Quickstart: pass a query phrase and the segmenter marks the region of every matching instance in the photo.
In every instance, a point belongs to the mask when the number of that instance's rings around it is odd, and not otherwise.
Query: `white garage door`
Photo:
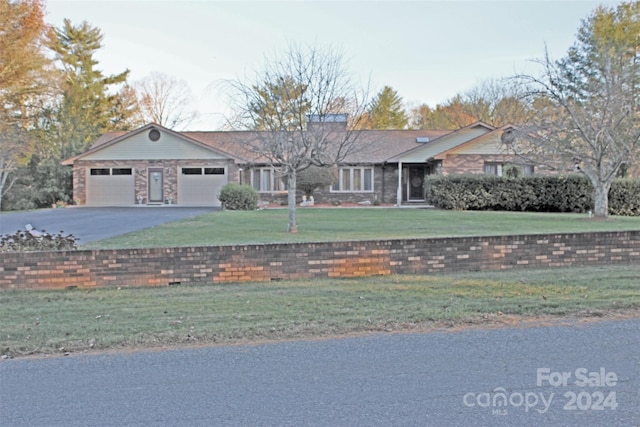
[[[87,205],[92,206],[129,206],[135,204],[134,192],[134,176],[131,168],[93,168],[89,170],[87,178],[87,187],[86,191],[87,197]]]
[[[227,177],[225,168],[221,167],[182,167],[178,176],[178,204],[184,206],[221,206],[220,202],[217,197],[221,189],[227,182]]]

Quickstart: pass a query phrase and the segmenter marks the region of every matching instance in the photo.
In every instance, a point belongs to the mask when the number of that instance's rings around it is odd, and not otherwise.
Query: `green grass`
[[[0,293],[0,353],[11,356],[149,347],[243,343],[270,340],[292,339],[369,332],[424,330],[433,326],[455,326],[460,324],[494,322],[517,316],[605,316],[609,311],[640,314],[640,269],[636,266],[603,267],[470,273],[441,276],[391,276],[351,279],[185,286],[84,290],[44,291],[13,290]]]
[[[492,322],[529,316],[598,316],[620,311],[637,316],[640,312],[640,269],[636,266],[603,267],[468,273],[440,276],[391,276],[350,279],[135,288],[114,289],[47,291],[12,290],[0,293],[0,353],[12,356],[160,346],[225,344],[338,335],[376,331],[400,331],[423,330],[434,326]],[[613,217],[605,221],[588,219],[586,215],[489,212],[456,212],[425,209],[360,208],[298,209],[299,234],[287,233],[287,210],[280,209],[246,212],[221,211],[89,244],[85,248],[105,249],[116,248],[208,245],[456,236],[583,232],[590,231],[640,230],[640,217]]]
[[[232,244],[273,243],[349,240],[367,240],[391,238],[415,238],[453,236],[523,234],[624,230],[640,230],[640,217],[612,217],[605,221],[588,219],[587,214],[515,213],[511,212],[447,211],[427,209],[368,208],[306,208],[297,210],[299,233],[287,233],[287,209],[270,209],[258,211],[220,211],[88,244],[84,248],[91,249],[134,248],[147,247],[227,245]]]

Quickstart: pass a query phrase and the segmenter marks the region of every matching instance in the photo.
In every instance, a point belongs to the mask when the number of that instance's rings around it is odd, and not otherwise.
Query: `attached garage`
[[[182,206],[220,206],[221,204],[217,197],[221,189],[227,182],[227,175],[225,167],[198,167],[181,167],[178,176],[178,204]]]
[[[135,204],[135,183],[132,168],[89,168],[87,175],[87,205],[92,206],[129,206]]]
[[[101,206],[113,206],[164,205],[221,207],[218,195],[224,185],[237,178],[238,164],[247,162],[214,146],[225,132],[190,132],[180,134],[155,124],[151,124],[134,131],[104,134],[88,152],[63,161],[64,165],[73,165],[74,199],[78,205]],[[203,141],[191,138],[195,135]],[[210,133],[215,137],[212,141]]]

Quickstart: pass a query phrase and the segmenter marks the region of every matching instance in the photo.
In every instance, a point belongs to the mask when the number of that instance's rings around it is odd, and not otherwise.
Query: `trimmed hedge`
[[[640,179],[626,179],[615,180],[609,192],[609,213],[613,215],[632,216],[640,216]]]
[[[462,210],[489,210],[551,212],[586,212],[593,209],[594,201],[594,191],[588,179],[581,175],[557,176],[536,176],[517,178],[509,178],[483,175],[430,176],[426,182],[426,197],[428,202],[441,209]],[[640,216],[640,180],[620,179],[614,181],[609,193],[609,213],[613,215]]]
[[[225,209],[234,210],[256,210],[258,207],[259,194],[252,186],[241,184],[231,183],[225,185],[220,192],[219,199]]]

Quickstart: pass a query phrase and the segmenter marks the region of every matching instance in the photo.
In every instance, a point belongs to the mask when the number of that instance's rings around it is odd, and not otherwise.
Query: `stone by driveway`
[[[182,219],[196,216],[216,210],[216,208],[206,207],[184,207],[164,206],[162,207],[128,207],[96,208],[80,207],[57,209],[45,209],[30,211],[0,213],[0,235],[9,234],[25,229],[25,224],[30,224],[38,230],[54,234],[62,231],[65,235],[72,234],[78,238],[80,244],[111,237]]]

